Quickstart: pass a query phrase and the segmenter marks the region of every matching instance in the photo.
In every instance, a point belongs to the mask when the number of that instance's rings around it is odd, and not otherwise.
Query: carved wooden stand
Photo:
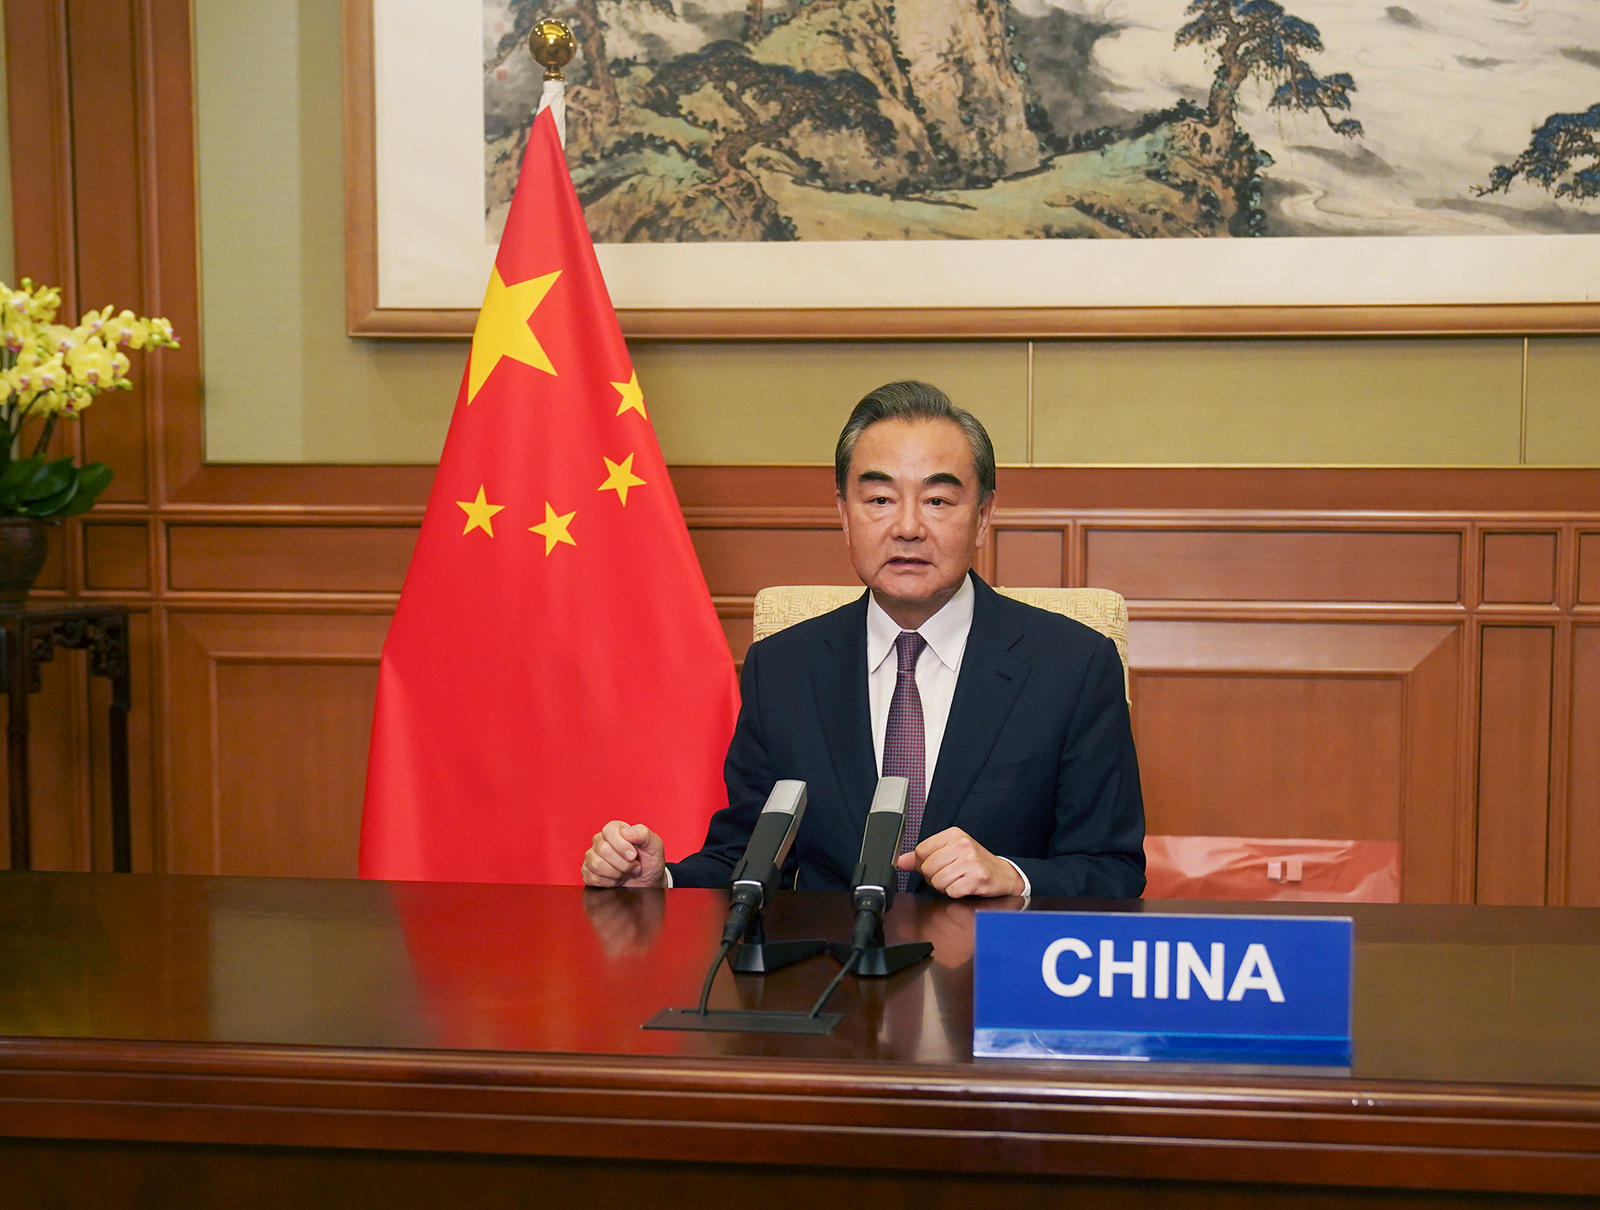
[[[90,674],[111,680],[112,694],[109,715],[113,871],[131,872],[131,850],[129,788],[128,717],[131,695],[128,647],[128,609],[114,605],[97,605],[48,610],[0,610],[0,663],[4,669],[4,688],[8,698],[8,784],[11,870],[31,869],[29,763],[29,696],[41,688],[41,665],[53,659],[56,647],[90,651]]]

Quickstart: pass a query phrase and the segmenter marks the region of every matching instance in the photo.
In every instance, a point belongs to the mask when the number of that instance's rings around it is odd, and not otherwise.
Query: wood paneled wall
[[[1153,831],[1399,840],[1407,899],[1600,905],[1600,486],[1593,471],[1014,469],[1001,472],[1002,512],[979,570],[1001,584],[1110,586],[1130,598],[1135,721]],[[228,466],[203,463],[188,3],[176,0],[6,0],[12,133],[19,272],[64,285],[68,311],[110,300],[171,318],[186,343],[141,365],[139,391],[98,404],[69,439],[119,472],[104,504],[56,532],[41,598],[125,601],[133,609],[135,868],[270,875],[352,875],[377,661],[432,475],[425,467]],[[824,468],[681,467],[673,476],[734,655],[749,644],[751,596],[762,585],[851,581]],[[49,869],[109,866],[104,691],[72,653],[50,668],[34,714],[35,864]]]
[[[1410,900],[1600,904],[1600,678],[1600,475],[1589,471],[1012,469],[1002,471],[995,539],[981,569],[1000,585],[1108,587],[1129,598],[1135,723],[1150,830],[1164,833],[1400,841],[1403,895]],[[751,595],[762,584],[851,581],[823,470],[680,468],[676,476],[703,566],[736,655],[748,644]]]

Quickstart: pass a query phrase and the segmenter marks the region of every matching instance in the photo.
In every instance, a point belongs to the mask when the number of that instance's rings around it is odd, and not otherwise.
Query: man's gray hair
[[[996,491],[996,461],[992,442],[982,423],[970,412],[955,405],[941,389],[924,382],[908,380],[888,383],[867,394],[855,407],[841,432],[836,448],[835,464],[837,492],[845,496],[851,460],[860,436],[870,426],[884,420],[950,420],[962,430],[970,446],[980,489],[980,501],[986,501]]]

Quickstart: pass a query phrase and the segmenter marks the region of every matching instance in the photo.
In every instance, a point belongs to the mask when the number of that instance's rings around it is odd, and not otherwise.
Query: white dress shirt
[[[917,630],[927,642],[918,660],[915,675],[923,716],[925,747],[925,772],[924,799],[933,779],[973,618],[975,593],[969,576],[949,601]],[[898,678],[898,661],[895,657],[895,645],[902,627],[870,596],[867,611],[867,666],[870,714],[877,769],[882,777],[883,755],[889,710]],[[1031,884],[1020,868],[1008,858],[1001,858],[1011,864],[1023,882],[1023,895],[1031,895]]]

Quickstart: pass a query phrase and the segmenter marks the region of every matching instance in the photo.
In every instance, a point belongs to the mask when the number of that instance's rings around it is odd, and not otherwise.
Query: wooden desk
[[[726,902],[716,892],[589,892],[560,888],[18,873],[0,876],[0,1204],[24,1206],[584,1206],[947,1207],[1480,1206],[1479,1190],[1510,1206],[1594,1205],[1600,1171],[1600,910],[1357,906],[1356,1067],[1348,1077],[978,1063],[970,1060],[970,907],[902,896],[890,916],[889,939],[931,938],[937,959],[885,981],[845,983],[833,1005],[847,1016],[827,1038],[645,1032],[639,1025],[662,1006],[693,1004]],[[721,976],[712,1005],[804,1008],[835,969],[821,957],[765,978]],[[850,912],[842,897],[788,894],[774,910],[769,936],[847,936]],[[1237,905],[1237,910],[1327,912],[1326,905]],[[1236,905],[1162,904],[1177,911],[1225,911]]]

